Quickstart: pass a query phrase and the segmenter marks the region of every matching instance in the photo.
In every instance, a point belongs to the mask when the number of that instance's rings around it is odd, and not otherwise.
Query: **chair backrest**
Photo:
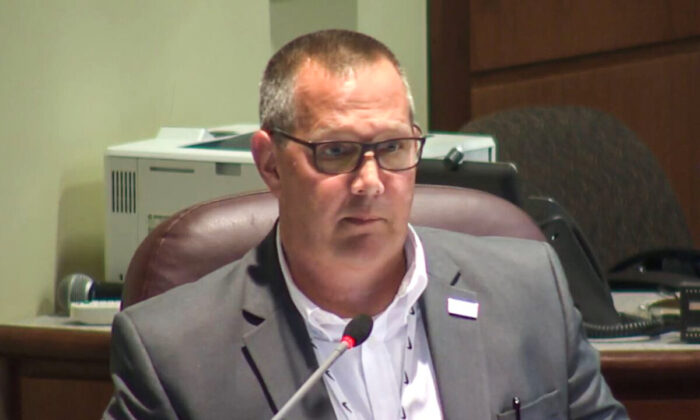
[[[667,247],[691,247],[692,240],[680,206],[667,178],[651,152],[624,124],[610,114],[584,107],[563,106],[559,107],[534,107],[506,110],[475,119],[461,128],[463,132],[490,134],[497,140],[498,159],[513,162],[518,166],[523,198],[534,195],[554,198],[571,214],[592,246],[605,270],[624,258],[649,249]]]
[[[137,249],[128,268],[123,293],[122,306],[125,307],[185,283],[191,282],[240,257],[259,243],[271,229],[278,215],[277,200],[268,191],[220,198],[194,205],[179,212],[162,223],[149,234]],[[411,222],[416,225],[433,227],[462,232],[480,236],[506,236],[544,240],[542,233],[530,218],[520,209],[507,201],[485,192],[457,187],[417,185],[411,213]]]
[[[448,165],[441,159],[422,159],[417,167],[416,182],[421,184],[440,185],[448,185],[475,189],[491,193],[507,200],[518,206],[522,206],[522,200],[520,194],[518,172],[517,168],[513,163],[505,162],[462,161]]]

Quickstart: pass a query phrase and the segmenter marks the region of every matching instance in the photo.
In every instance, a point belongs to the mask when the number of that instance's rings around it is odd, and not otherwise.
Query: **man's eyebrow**
[[[337,127],[330,127],[326,128],[320,128],[309,134],[309,138],[318,139],[338,137],[338,138],[351,137],[357,139],[358,133],[351,128]],[[412,126],[409,124],[398,124],[395,126],[386,128],[378,132],[377,135],[367,139],[370,140],[404,136],[408,135],[412,135]]]

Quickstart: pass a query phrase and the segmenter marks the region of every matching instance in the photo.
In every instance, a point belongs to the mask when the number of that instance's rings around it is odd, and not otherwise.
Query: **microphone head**
[[[373,325],[373,321],[371,317],[365,314],[360,314],[353,318],[346,326],[343,333],[343,338],[347,337],[351,338],[353,342],[350,347],[353,347],[362,344],[370,335]]]

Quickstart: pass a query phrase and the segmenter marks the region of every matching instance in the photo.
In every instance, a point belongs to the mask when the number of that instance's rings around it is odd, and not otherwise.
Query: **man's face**
[[[354,265],[367,263],[369,259],[388,258],[401,252],[406,236],[415,179],[415,169],[393,172],[379,168],[371,152],[366,152],[362,165],[355,172],[335,175],[322,174],[315,169],[311,149],[289,141],[275,149],[279,187],[272,189],[280,202],[280,230],[286,252],[317,260],[330,258],[342,264]],[[297,128],[293,134],[297,137],[311,141],[340,140],[370,142],[417,135],[409,117],[409,107],[404,86],[398,72],[388,60],[381,59],[374,63],[356,68],[346,76],[336,77],[312,60],[302,65],[298,74],[295,92],[297,115]]]

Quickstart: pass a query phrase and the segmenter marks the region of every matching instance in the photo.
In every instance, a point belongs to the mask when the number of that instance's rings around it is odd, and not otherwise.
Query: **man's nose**
[[[351,185],[351,193],[358,195],[365,195],[370,196],[379,195],[384,192],[384,186],[380,178],[379,173],[380,169],[374,156],[373,152],[366,152],[362,158],[363,160],[360,166],[357,170]]]

